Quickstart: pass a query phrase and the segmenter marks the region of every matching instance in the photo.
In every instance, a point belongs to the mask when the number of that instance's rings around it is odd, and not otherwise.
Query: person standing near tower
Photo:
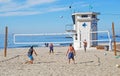
[[[86,53],[87,43],[86,38],[83,42],[84,46],[84,50]]]

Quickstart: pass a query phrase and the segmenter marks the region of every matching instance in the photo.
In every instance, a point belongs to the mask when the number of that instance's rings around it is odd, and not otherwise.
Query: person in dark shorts
[[[37,54],[35,50],[34,51],[33,46],[31,46],[29,50],[27,56],[28,54],[29,61],[25,62],[28,63],[33,64],[33,59],[34,61],[33,55],[33,51],[34,53],[37,57]]]
[[[50,43],[49,48],[49,53],[54,53],[54,51],[53,47],[54,47],[52,43]]]
[[[70,46],[69,46],[67,51],[66,56],[68,56],[69,62],[70,65],[70,59],[72,59],[75,64],[75,60],[74,57],[76,53],[74,48],[71,43]]]

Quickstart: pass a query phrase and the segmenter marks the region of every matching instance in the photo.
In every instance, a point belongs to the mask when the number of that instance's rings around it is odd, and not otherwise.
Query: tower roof
[[[99,15],[101,13],[95,12],[78,12],[76,13],[71,14],[74,15],[89,15],[94,14],[95,15]]]

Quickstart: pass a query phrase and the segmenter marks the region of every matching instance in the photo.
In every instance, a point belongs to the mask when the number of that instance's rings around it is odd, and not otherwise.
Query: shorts
[[[74,56],[74,55],[71,51],[68,55],[68,59],[71,59],[72,58],[73,60]]]
[[[50,52],[53,52],[53,48],[50,48]]]
[[[34,60],[32,55],[30,56],[28,56],[30,60]]]

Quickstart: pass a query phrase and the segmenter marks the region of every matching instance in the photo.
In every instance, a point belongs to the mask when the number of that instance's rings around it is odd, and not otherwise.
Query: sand
[[[67,47],[54,47],[55,54],[48,54],[49,48],[45,47],[37,47],[39,48],[34,48],[38,54],[38,56],[35,56],[34,54],[34,64],[23,64],[28,60],[27,53],[27,52],[29,48],[12,48],[7,50],[7,57],[4,57],[4,52],[2,49],[0,52],[0,76],[120,76],[120,67],[116,66],[116,64],[120,65],[120,57],[118,56],[114,56],[114,52],[112,51],[98,50],[95,48],[87,49],[87,50],[86,54],[82,49],[76,51],[75,61],[75,65],[71,60],[71,62],[69,65],[68,60],[66,55]]]

